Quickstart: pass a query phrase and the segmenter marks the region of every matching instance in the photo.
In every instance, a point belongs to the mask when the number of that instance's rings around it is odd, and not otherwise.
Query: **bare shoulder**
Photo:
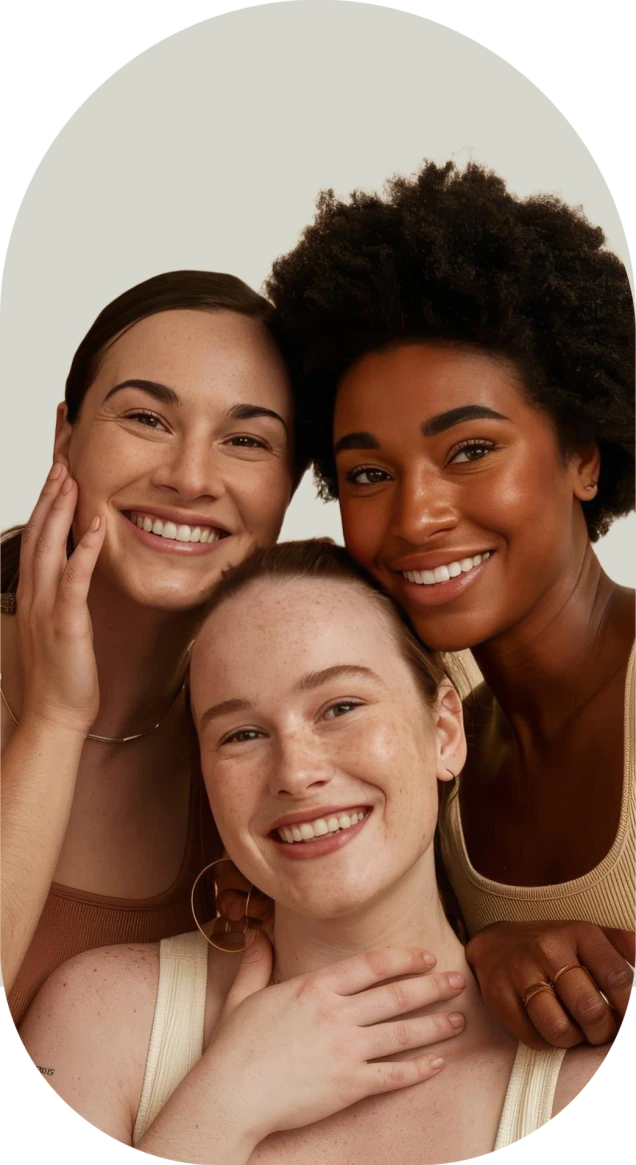
[[[37,994],[20,1028],[20,1035],[30,1056],[40,1069],[47,1069],[46,1079],[71,1107],[102,1130],[129,1144],[140,1097],[155,1008],[159,974],[159,944],[136,944],[105,947],[79,954],[55,970]]]
[[[558,1079],[553,1106],[552,1116],[558,1115],[583,1089],[589,1082],[603,1062],[612,1045],[608,1044],[597,1047],[586,1044],[581,1044],[569,1050],[564,1057]]]

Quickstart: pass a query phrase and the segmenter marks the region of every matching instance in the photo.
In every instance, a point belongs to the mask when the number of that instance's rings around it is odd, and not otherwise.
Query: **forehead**
[[[367,355],[350,368],[343,378],[337,396],[335,424],[339,432],[364,415],[389,416],[397,422],[416,420],[418,425],[438,413],[467,404],[482,404],[507,415],[527,409],[519,373],[511,362],[502,357],[477,350],[414,343]]]
[[[195,703],[205,689],[205,697],[258,699],[265,689],[290,690],[301,675],[339,665],[352,665],[370,668],[389,684],[403,685],[408,678],[408,668],[400,656],[394,630],[378,603],[358,585],[342,581],[299,579],[261,579],[248,585],[209,615],[197,639],[192,658],[192,684]]]
[[[253,403],[274,396],[280,406],[289,408],[291,396],[284,362],[271,336],[262,321],[230,311],[175,310],[157,313],[135,323],[110,344],[101,359],[95,382],[100,386],[111,386],[124,379],[146,379],[159,381],[181,392],[191,388],[224,387],[234,393],[249,390],[248,400]]]

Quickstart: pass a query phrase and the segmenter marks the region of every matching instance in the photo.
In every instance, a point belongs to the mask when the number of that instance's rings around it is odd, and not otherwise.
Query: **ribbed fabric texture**
[[[548,1122],[551,1117],[555,1092],[560,1070],[566,1049],[554,1048],[547,1051],[535,1051],[519,1043],[509,1081],[494,1148],[496,1150],[503,1148],[526,1136]]]
[[[197,875],[206,863],[219,854],[212,852],[205,856],[214,846],[214,828],[199,772],[193,774],[189,814],[188,835],[181,869],[173,885],[160,895],[144,900],[122,899],[91,894],[53,883],[35,933],[8,1000],[14,1022],[18,1025],[39,988],[53,971],[66,960],[84,951],[111,944],[154,942],[190,929],[193,921],[190,904],[191,889]]]
[[[162,940],[160,947],[160,965],[157,998],[140,1102],[133,1133],[133,1145],[137,1144],[177,1086],[202,1055],[206,996],[208,944],[198,931]]]
[[[199,931],[162,941],[160,948],[160,965],[157,998],[140,1102],[133,1134],[133,1145],[136,1145],[181,1081],[202,1055],[206,996],[208,945]],[[519,1044],[508,1085],[494,1147],[501,1148],[537,1129],[550,1120],[557,1081],[565,1050],[557,1048],[544,1052],[537,1052]]]
[[[618,829],[613,845],[603,860],[586,875],[564,883],[534,887],[519,887],[498,883],[482,876],[472,866],[465,844],[458,795],[450,800],[440,823],[441,847],[445,866],[462,911],[468,931],[471,936],[490,924],[501,921],[519,922],[565,920],[584,921],[607,927],[633,930],[636,911],[636,808],[634,766],[634,652],[632,648],[627,674],[624,719],[624,770],[622,799]]]

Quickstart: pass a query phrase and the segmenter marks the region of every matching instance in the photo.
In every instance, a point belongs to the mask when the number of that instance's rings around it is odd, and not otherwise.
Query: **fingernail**
[[[431,967],[435,965],[436,959],[434,955],[430,952],[424,951],[422,954],[422,960],[426,966]]]
[[[49,477],[50,480],[54,480],[58,478],[61,474],[63,469],[63,463],[55,462],[50,472]]]
[[[69,476],[64,482],[61,488],[61,492],[64,494],[68,494],[73,487],[73,479]]]
[[[448,1017],[450,1025],[454,1028],[458,1029],[464,1026],[464,1016],[460,1013],[450,1013]]]
[[[457,989],[465,987],[465,980],[462,974],[456,972],[452,972],[448,974],[448,982],[451,987]]]
[[[94,532],[98,530],[100,526],[101,522],[101,518],[97,515],[93,520],[90,527],[90,531]]]
[[[445,1061],[443,1058],[437,1058],[431,1061],[430,1066],[433,1070],[438,1070],[444,1067]]]

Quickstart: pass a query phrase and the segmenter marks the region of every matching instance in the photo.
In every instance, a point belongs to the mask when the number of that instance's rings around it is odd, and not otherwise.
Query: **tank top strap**
[[[206,998],[208,945],[200,932],[196,931],[161,940],[160,949],[158,991],[140,1101],[133,1133],[133,1145],[136,1145],[177,1086],[202,1055]]]
[[[505,1147],[528,1135],[549,1121],[551,1117],[557,1081],[566,1049],[552,1048],[546,1051],[536,1051],[519,1043],[509,1081],[496,1137],[495,1150]]]

